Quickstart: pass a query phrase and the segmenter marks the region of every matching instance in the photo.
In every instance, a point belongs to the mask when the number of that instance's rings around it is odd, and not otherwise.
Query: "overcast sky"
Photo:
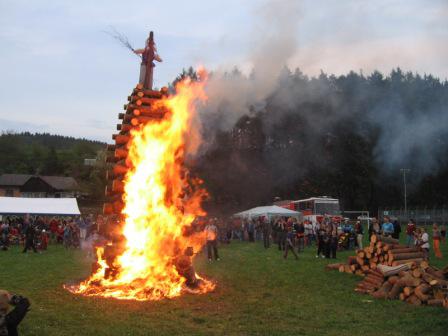
[[[44,132],[108,141],[115,128],[118,114],[138,79],[139,59],[104,32],[112,26],[125,35],[135,47],[142,47],[149,30],[154,30],[159,53],[165,62],[156,66],[155,81],[157,86],[162,86],[171,81],[184,67],[202,65],[211,70],[231,68],[237,66],[247,71],[251,68],[250,52],[260,38],[257,24],[261,9],[267,0],[215,0],[211,1],[151,0],[142,1],[94,0],[60,1],[40,0],[0,0],[0,130]],[[423,74],[430,73],[443,79],[448,78],[448,0],[296,0],[299,4],[296,54],[285,61],[291,68],[300,67],[305,74],[314,75],[321,71],[339,74],[362,69],[366,75],[375,69],[387,72],[396,66]],[[275,16],[275,3],[292,0],[270,0],[272,12]],[[262,31],[270,31],[268,25]]]

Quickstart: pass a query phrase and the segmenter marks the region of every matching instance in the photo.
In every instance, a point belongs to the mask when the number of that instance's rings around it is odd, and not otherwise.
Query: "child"
[[[442,258],[442,254],[440,250],[440,245],[441,235],[437,224],[435,222],[433,225],[433,246],[436,258],[440,259]]]

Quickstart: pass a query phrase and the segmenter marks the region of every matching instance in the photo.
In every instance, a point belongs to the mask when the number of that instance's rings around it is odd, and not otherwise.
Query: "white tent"
[[[80,213],[76,198],[33,198],[11,197],[0,197],[0,214],[24,214],[59,215],[80,215]]]
[[[275,216],[294,217],[299,218],[301,215],[301,213],[296,211],[291,210],[277,206],[273,205],[269,206],[263,206],[257,207],[241,212],[237,213],[233,215],[234,217],[247,218],[252,218],[261,216],[265,216],[270,219]]]

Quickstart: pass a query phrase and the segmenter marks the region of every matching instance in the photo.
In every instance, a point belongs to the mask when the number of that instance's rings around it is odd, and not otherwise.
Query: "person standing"
[[[47,250],[48,246],[49,238],[49,236],[45,229],[43,230],[42,231],[40,237],[41,244],[40,247],[41,250]]]
[[[305,243],[307,247],[311,246],[312,241],[313,237],[313,228],[311,222],[307,220],[304,221],[305,239],[306,239]]]
[[[417,245],[418,246],[420,247],[424,255],[424,260],[429,260],[429,250],[430,246],[429,241],[429,236],[428,234],[423,227],[418,230],[418,234]]]
[[[336,254],[338,245],[338,239],[337,228],[338,227],[334,226],[331,233],[330,242],[330,250],[329,257],[333,258],[334,259],[336,258]]]
[[[320,257],[324,258],[325,250],[326,227],[324,223],[323,222],[321,223],[317,223],[316,226],[316,231],[317,249],[316,258]]]
[[[355,224],[355,229],[354,227],[355,232],[358,249],[363,249],[363,227],[360,221],[357,221]]]
[[[253,218],[249,220],[248,229],[249,242],[255,242],[255,223],[255,219]]]
[[[87,233],[87,226],[86,222],[80,215],[76,220],[76,224],[78,228],[80,233],[79,237],[81,240],[85,240]]]
[[[66,223],[63,230],[63,245],[68,249],[72,244],[72,232],[71,228],[70,223]]]
[[[294,255],[296,260],[299,258],[294,250],[294,240],[295,234],[292,229],[292,226],[288,226],[286,236],[285,242],[284,259],[287,259],[289,249]]]
[[[396,220],[393,222],[393,226],[394,230],[392,236],[392,238],[397,239],[399,240],[400,234],[402,230],[401,231],[401,226],[398,220]]]
[[[327,224],[326,227],[325,233],[323,237],[324,247],[324,253],[326,259],[330,258],[331,252],[332,234],[333,230],[333,226],[331,222]]]
[[[442,224],[440,227],[441,241],[443,244],[446,240],[446,229],[445,225]]]
[[[260,219],[262,228],[263,239],[263,243],[265,248],[269,248],[270,246],[270,245],[271,225],[269,220],[265,217],[261,217]]]
[[[371,224],[369,227],[369,242],[370,240],[370,239],[373,234],[378,235],[380,234],[381,230],[381,228],[377,219],[375,217],[373,218],[372,219]]]
[[[28,249],[32,248],[35,253],[37,253],[37,250],[35,245],[35,241],[36,231],[34,225],[35,224],[29,223],[26,230],[25,235],[25,247],[23,251],[23,253],[26,253]]]
[[[5,221],[4,224],[0,219],[0,246],[2,246],[2,249],[7,250],[9,245],[9,241],[10,227],[9,223]]]
[[[299,221],[301,222],[299,222],[295,224],[295,228],[297,236],[298,253],[302,252],[304,251],[305,239],[305,228],[303,222]]]
[[[407,242],[407,247],[411,247],[410,246],[415,244],[414,237],[415,237],[416,227],[415,223],[413,219],[410,219],[408,223],[406,228]]]
[[[216,225],[211,219],[207,225],[206,225],[205,229],[207,244],[206,242],[207,248],[208,261],[212,261],[212,260],[213,255],[215,260],[220,260],[219,258],[217,246],[218,231]]]
[[[392,236],[394,233],[394,225],[391,223],[389,215],[384,217],[384,222],[382,225],[382,232],[384,236]]]
[[[284,251],[285,250],[286,232],[287,229],[285,221],[283,219],[279,219],[276,224],[277,234],[278,248],[280,251]]]
[[[440,259],[443,257],[441,252],[440,249],[440,244],[441,236],[440,231],[437,224],[435,222],[433,225],[433,230],[432,234],[433,238],[433,247],[435,254],[436,258]]]

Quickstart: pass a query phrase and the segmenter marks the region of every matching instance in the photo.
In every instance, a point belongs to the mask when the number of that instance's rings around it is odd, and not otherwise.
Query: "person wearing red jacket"
[[[415,235],[416,227],[415,223],[413,219],[410,219],[407,225],[406,231],[407,237],[407,247],[414,246],[414,237]]]

